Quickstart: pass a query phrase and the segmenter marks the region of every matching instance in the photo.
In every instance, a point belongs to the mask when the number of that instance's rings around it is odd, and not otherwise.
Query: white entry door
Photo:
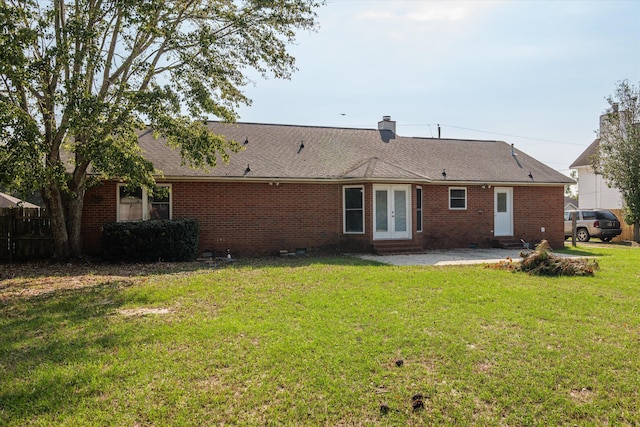
[[[495,187],[494,194],[494,236],[513,236],[513,189],[509,187]]]
[[[402,185],[374,185],[374,239],[408,239],[411,237],[410,206],[410,186]]]

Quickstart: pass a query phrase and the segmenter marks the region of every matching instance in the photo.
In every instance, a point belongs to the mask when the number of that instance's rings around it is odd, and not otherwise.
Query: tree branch
[[[117,21],[113,25],[113,29],[111,33],[111,41],[107,52],[107,56],[105,62],[105,66],[103,74],[103,79],[101,87],[103,88],[109,85],[109,75],[116,48],[121,26],[122,20],[122,13],[119,7],[116,7],[114,16],[109,24],[109,28],[110,28],[114,18]],[[108,32],[108,30],[105,34],[105,39]]]

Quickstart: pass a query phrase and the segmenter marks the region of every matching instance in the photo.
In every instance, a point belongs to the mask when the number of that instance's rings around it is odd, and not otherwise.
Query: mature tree
[[[565,197],[568,197],[574,199],[578,199],[578,194],[577,189],[575,184],[569,184],[565,186],[565,194],[564,192]],[[570,174],[570,178],[577,182],[578,182],[578,175],[577,171],[573,170],[571,170]]]
[[[132,186],[154,187],[154,167],[141,156],[137,143],[137,133],[145,123],[167,138],[168,144],[180,151],[186,164],[196,167],[215,167],[217,157],[226,160],[240,145],[207,131],[202,120],[213,116],[226,121],[235,121],[238,106],[251,103],[240,89],[250,82],[246,71],[255,70],[264,77],[288,78],[295,69],[294,59],[287,51],[288,45],[295,41],[296,31],[316,29],[318,0],[6,0],[0,1],[0,181],[24,193],[38,189],[41,193],[50,215],[55,241],[55,259],[81,255],[80,226],[85,192],[94,177],[123,179]]]
[[[634,240],[640,243],[640,91],[638,87],[631,84],[626,80],[618,83],[614,95],[607,97],[610,108],[602,117],[599,135],[599,148],[598,155],[593,157],[592,164],[594,170],[598,171],[612,188],[616,188],[621,192],[625,206],[625,221],[634,226]]]

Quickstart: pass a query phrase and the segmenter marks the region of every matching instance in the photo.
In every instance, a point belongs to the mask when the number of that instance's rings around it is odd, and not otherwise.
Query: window
[[[603,211],[595,211],[596,218],[599,219],[605,220],[618,221],[618,219],[612,212],[605,210]]]
[[[467,204],[466,195],[467,191],[466,188],[449,188],[449,209],[454,210],[463,210],[467,208]]]
[[[155,220],[166,220],[170,219],[170,192],[168,186],[159,185],[153,196],[148,196],[149,214],[148,219]]]
[[[423,232],[423,227],[422,202],[423,204],[422,197],[422,187],[418,186],[416,188],[416,232]]]
[[[167,184],[159,184],[157,190],[153,195],[149,195],[145,189],[141,188],[137,188],[134,190],[128,190],[124,184],[119,184],[117,192],[118,202],[117,221],[126,221],[158,220],[171,218],[171,186]]]
[[[496,203],[497,207],[497,212],[500,213],[507,213],[508,211],[508,202],[507,193],[505,192],[498,192],[497,195]]]
[[[142,194],[142,189],[140,188],[130,191],[123,185],[118,185],[118,221],[133,221],[142,220],[142,204],[143,199]]]
[[[344,233],[364,233],[364,191],[363,187],[343,187],[344,217]]]

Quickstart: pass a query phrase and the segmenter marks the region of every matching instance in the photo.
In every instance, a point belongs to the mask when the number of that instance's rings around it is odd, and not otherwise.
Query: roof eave
[[[278,177],[274,176],[270,177],[235,176],[231,177],[209,176],[175,176],[165,175],[156,177],[157,180],[164,181],[191,182],[191,181],[204,182],[255,182],[324,183],[328,184],[337,183],[367,182],[376,183],[413,183],[439,185],[461,185],[472,186],[476,185],[507,186],[555,186],[576,184],[573,180],[541,182],[534,181],[530,182],[518,181],[490,181],[468,180],[434,180],[426,178],[357,177],[328,177],[324,178],[294,177]]]

